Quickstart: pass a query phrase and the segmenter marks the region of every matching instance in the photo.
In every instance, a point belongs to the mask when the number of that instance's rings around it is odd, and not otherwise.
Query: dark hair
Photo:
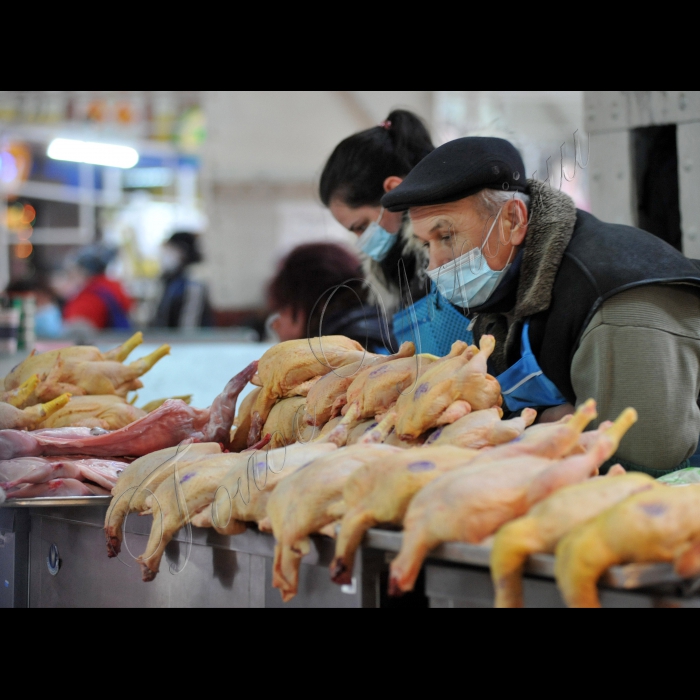
[[[175,247],[182,251],[185,257],[184,264],[187,265],[201,262],[203,258],[199,246],[199,240],[197,235],[186,231],[180,231],[172,234],[166,243]]]
[[[378,205],[384,192],[383,185],[386,178],[392,176],[404,177],[427,155],[434,149],[430,136],[422,120],[411,112],[404,110],[393,110],[381,125],[357,133],[343,140],[334,150],[327,162],[321,176],[319,190],[321,201],[328,207],[332,199],[338,197],[349,206]]]
[[[268,289],[268,303],[273,310],[291,309],[294,320],[302,313],[308,328],[317,329],[325,304],[334,288],[345,283],[351,289],[341,288],[332,296],[326,310],[326,315],[330,315],[339,311],[360,306],[366,301],[367,293],[363,283],[364,278],[360,260],[354,253],[343,246],[331,243],[314,243],[301,245],[293,249],[283,260],[276,275],[270,283]]]

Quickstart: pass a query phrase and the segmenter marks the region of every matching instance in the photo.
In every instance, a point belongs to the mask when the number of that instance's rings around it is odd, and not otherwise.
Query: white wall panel
[[[677,132],[681,221],[683,239],[683,251],[687,257],[700,259],[700,122],[686,124],[679,124]]]
[[[584,96],[584,108],[586,128],[590,133],[627,129],[629,121],[629,108],[628,99],[624,91],[585,91]]]
[[[635,225],[635,203],[633,188],[630,135],[628,131],[591,134],[590,165],[590,190],[592,213],[605,222],[630,225]]]

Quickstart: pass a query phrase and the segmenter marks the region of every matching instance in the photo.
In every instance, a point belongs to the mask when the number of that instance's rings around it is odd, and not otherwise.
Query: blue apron
[[[567,403],[567,399],[562,395],[552,381],[545,376],[532,352],[529,339],[529,319],[523,325],[521,345],[521,358],[512,366],[497,377],[501,387],[504,401],[508,409],[513,412],[529,407],[547,407],[556,406]]]
[[[393,317],[393,333],[399,344],[406,341],[415,342],[417,353],[427,353],[439,356],[447,355],[455,341],[462,340],[471,345],[474,341],[473,334],[470,328],[470,320],[449,303],[433,284],[431,293],[411,306],[396,313]]]

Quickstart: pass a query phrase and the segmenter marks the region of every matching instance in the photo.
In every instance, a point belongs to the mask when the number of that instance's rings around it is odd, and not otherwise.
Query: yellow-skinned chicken
[[[113,395],[106,396],[80,396],[74,397],[64,406],[43,421],[42,428],[78,427],[100,428],[106,430],[117,430],[145,416],[147,412],[129,404],[123,398]]]
[[[480,341],[480,349],[477,353],[461,341],[454,343],[450,353],[425,371],[414,391],[403,394],[397,402],[396,432],[401,439],[408,440],[417,438],[430,429],[453,422],[473,411],[499,406],[502,401],[500,386],[495,378],[488,374],[487,361],[495,347],[495,339],[489,335],[483,335]]]
[[[172,475],[176,467],[181,470],[188,464],[209,456],[221,454],[221,446],[217,443],[193,443],[159,450],[136,460],[123,471],[116,485],[112,490],[113,498],[106,514],[104,529],[107,541],[108,557],[114,557],[119,554],[121,547],[123,522],[130,512],[143,512],[146,507],[146,499],[165,479]]]
[[[34,430],[39,427],[41,423],[59,411],[69,403],[71,397],[70,394],[64,394],[49,402],[42,404],[36,405],[23,409],[18,409],[8,403],[0,403],[0,430],[10,429],[25,430]],[[40,427],[47,427],[43,425]]]
[[[607,476],[564,488],[533,507],[526,515],[507,524],[499,530],[496,536],[491,556],[491,571],[496,593],[495,607],[523,607],[522,574],[528,556],[537,553],[553,553],[558,542],[568,533],[578,526],[589,521],[607,509],[636,493],[663,487],[650,476],[640,473],[625,474],[623,468],[611,469]]]
[[[245,450],[247,448],[248,436],[251,424],[251,418],[252,410],[261,388],[258,387],[249,392],[242,401],[238,412],[233,424],[231,436],[231,451],[238,452]]]
[[[262,435],[270,435],[271,439],[267,449],[274,449],[295,443],[303,436],[303,430],[306,426],[303,419],[306,403],[306,398],[297,396],[281,400],[273,406],[263,427]]]
[[[260,439],[262,428],[274,404],[280,399],[295,396],[306,396],[314,384],[333,369],[337,370],[348,365],[361,362],[371,356],[360,344],[344,336],[326,336],[322,338],[305,339],[282,342],[265,352],[259,361],[257,374],[252,382],[262,387],[251,412],[252,417],[248,440],[248,446],[253,445]]]
[[[571,607],[601,607],[596,584],[601,575],[611,566],[627,563],[673,562],[676,573],[684,578],[700,575],[700,485],[689,485],[681,487],[665,486],[634,495],[607,510],[591,521],[576,528],[563,538],[557,546],[555,572],[557,583],[565,601]]]
[[[425,486],[440,475],[457,468],[464,468],[478,452],[451,446],[434,446],[419,449],[405,450],[393,455],[383,455],[359,468],[348,478],[343,490],[343,500],[347,509],[343,517],[336,545],[335,559],[331,565],[332,580],[340,584],[350,583],[356,551],[368,529],[379,523],[401,525],[411,499]]]
[[[361,360],[327,374],[318,381],[310,390],[307,397],[307,407],[305,420],[309,425],[322,426],[330,420],[340,414],[347,401],[347,390],[357,377],[360,372],[370,367],[375,367],[389,361],[410,357],[415,354],[415,345],[411,342],[404,342],[396,354],[388,356],[380,355],[368,355]]]
[[[501,420],[502,412],[501,408],[492,408],[473,412],[459,419],[453,423],[437,429],[426,441],[426,445],[453,445],[473,449],[480,449],[510,442],[521,436],[527,427],[533,423],[537,415],[536,411],[530,408],[525,408],[520,416],[507,420]]]
[[[349,432],[361,422],[368,419],[381,418],[390,414],[403,392],[409,392],[418,380],[438,358],[430,355],[418,355],[404,358],[390,360],[377,367],[368,367],[359,372],[347,391],[347,403],[343,410],[343,418],[334,431],[326,438],[340,446],[346,444]],[[393,419],[383,421],[379,430],[381,436],[373,440],[377,442],[386,437],[393,424]]]
[[[316,459],[309,465],[284,479],[276,486],[267,504],[267,511],[276,542],[273,570],[273,586],[280,589],[283,601],[287,602],[297,594],[300,561],[310,548],[309,536],[342,517],[346,508],[342,499],[345,482],[354,471],[377,458],[401,452],[398,448],[381,445],[355,445]]]
[[[435,480],[418,493],[411,503],[404,521],[404,536],[400,554],[391,565],[390,591],[396,593],[412,590],[425,557],[435,547],[443,542],[458,541],[476,544],[493,534],[505,523],[524,514],[533,505],[563,487],[583,481],[597,474],[598,469],[616,450],[622,437],[636,420],[636,412],[632,409],[626,409],[611,428],[599,438],[597,445],[587,453],[555,461],[539,457],[522,457],[484,464],[481,468],[474,468],[474,462],[466,469],[456,470]]]

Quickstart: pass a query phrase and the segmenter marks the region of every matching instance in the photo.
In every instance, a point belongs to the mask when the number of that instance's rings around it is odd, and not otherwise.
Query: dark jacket
[[[181,328],[208,327],[213,325],[213,316],[208,297],[206,286],[199,282],[190,279],[184,270],[172,276],[168,276],[163,279],[165,286],[157,311],[153,325],[158,327]]]
[[[623,291],[645,285],[684,283],[700,290],[700,266],[657,237],[634,227],[604,223],[592,215],[577,209],[569,197],[539,182],[531,181],[531,218],[524,246],[519,278],[510,295],[501,301],[497,307],[481,309],[474,326],[475,338],[487,332],[496,336],[497,344],[491,359],[492,373],[499,374],[516,362],[520,355],[520,339],[523,321],[531,316],[530,335],[532,349],[542,370],[572,404],[576,401],[570,374],[572,360],[585,330],[597,310],[604,301]]]
[[[396,351],[396,344],[384,317],[378,314],[376,306],[366,305],[342,310],[328,314],[324,317],[321,330],[323,335],[343,335],[361,344],[367,350],[374,353],[387,354]]]

